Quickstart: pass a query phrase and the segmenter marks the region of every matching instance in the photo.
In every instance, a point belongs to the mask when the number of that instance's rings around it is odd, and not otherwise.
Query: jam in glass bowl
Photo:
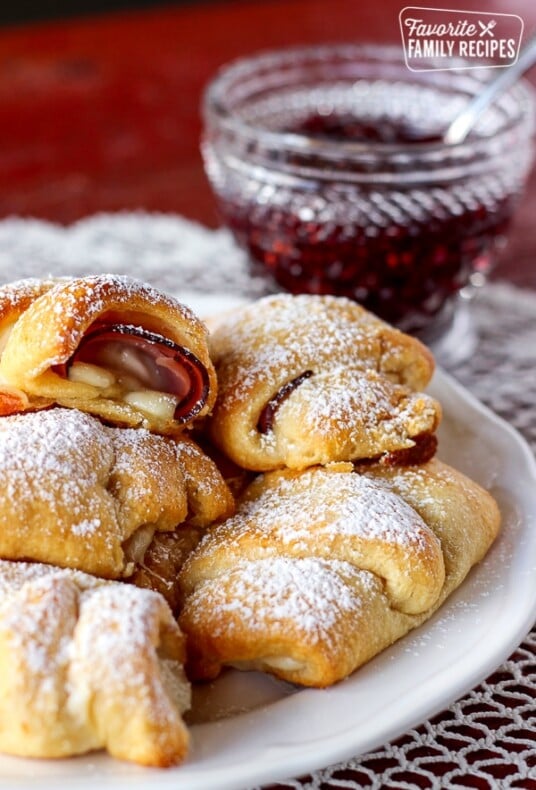
[[[350,297],[389,322],[432,343],[451,325],[460,293],[467,296],[473,284],[482,284],[494,262],[532,162],[533,104],[531,88],[522,81],[502,96],[483,116],[465,143],[446,146],[440,136],[450,121],[496,72],[490,68],[410,72],[399,48],[348,44],[293,48],[256,55],[225,66],[205,91],[203,153],[206,170],[226,224],[249,254],[255,270],[268,273],[277,286],[294,293],[336,294]]]

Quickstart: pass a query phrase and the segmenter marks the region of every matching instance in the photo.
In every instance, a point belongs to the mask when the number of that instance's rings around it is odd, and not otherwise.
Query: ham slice
[[[67,363],[56,370],[61,375],[68,375],[69,368],[75,363],[81,362],[99,366],[114,373],[125,391],[148,390],[171,394],[178,400],[173,419],[179,422],[185,422],[193,418],[203,407],[208,396],[209,382],[207,370],[194,354],[165,337],[135,325],[99,322],[90,328]]]
[[[270,401],[266,405],[263,409],[259,417],[257,428],[261,433],[266,434],[272,430],[274,421],[278,408],[301,383],[313,375],[313,371],[307,370],[292,380],[283,385]]]

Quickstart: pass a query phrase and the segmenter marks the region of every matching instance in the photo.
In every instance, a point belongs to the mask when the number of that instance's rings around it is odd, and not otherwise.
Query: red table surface
[[[203,87],[222,63],[256,50],[299,43],[347,40],[400,42],[398,15],[403,3],[388,0],[366,3],[350,0],[263,0],[259,2],[225,2],[182,7],[162,7],[146,11],[114,14],[0,30],[0,215],[29,215],[65,223],[95,212],[139,208],[178,213],[214,226],[218,221],[215,204],[203,172],[199,151],[200,124],[199,105]],[[536,287],[536,224],[536,177],[534,173],[511,231],[511,239],[496,274],[522,285]],[[465,0],[457,4],[449,1],[448,8],[517,13],[524,19],[526,31],[536,27],[536,4],[531,0],[488,2]]]

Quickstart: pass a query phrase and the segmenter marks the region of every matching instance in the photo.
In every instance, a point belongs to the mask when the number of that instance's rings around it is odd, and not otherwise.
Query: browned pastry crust
[[[212,460],[216,465],[222,476],[235,498],[241,496],[250,483],[255,479],[256,473],[250,470],[244,469],[233,461],[212,442],[201,424],[200,429],[192,432],[192,437],[201,448]]]
[[[3,340],[0,344],[0,352],[2,351],[7,341],[8,332],[19,318],[28,308],[32,302],[56,285],[68,282],[70,278],[51,278],[40,279],[31,278],[0,286],[0,336]]]
[[[128,277],[113,275],[98,275],[75,279],[16,282],[0,287],[0,415],[56,404],[89,412],[119,425],[147,428],[160,433],[173,434],[211,411],[216,395],[216,378],[208,353],[206,328],[188,308],[146,284]]]
[[[15,283],[0,286],[0,360],[15,323],[34,301],[55,285],[63,280],[54,278],[42,279],[29,278]],[[19,412],[30,408],[30,403],[26,393],[14,386],[10,386],[0,373],[0,415]],[[45,399],[33,398],[33,408],[49,405],[49,400]]]
[[[203,534],[203,530],[190,524],[185,524],[174,532],[167,532],[155,534],[145,553],[142,561],[136,565],[135,571],[128,580],[137,586],[150,589],[163,595],[174,613],[178,613],[182,600],[179,584],[179,575],[188,557],[197,546]]]
[[[210,338],[211,353],[217,370],[220,393],[208,428],[213,440],[230,458],[244,468],[261,471],[283,467],[302,468],[315,464],[375,457],[412,448],[417,438],[435,433],[441,415],[439,403],[421,391],[430,380],[434,366],[431,354],[420,342],[390,327],[350,300],[328,296],[280,295],[266,298],[237,311],[217,325]]]
[[[184,638],[163,598],[155,593],[128,585],[102,581],[82,573],[38,564],[16,563],[0,560],[0,750],[13,755],[54,758],[105,748],[115,757],[151,766],[165,766],[180,763],[188,752],[189,736],[181,716],[190,703],[189,687],[183,671],[185,652]]]
[[[122,429],[103,425],[97,418],[76,410],[56,408],[0,418],[0,558],[16,560],[25,559],[73,568],[107,578],[128,578],[141,566],[155,534],[174,532],[185,521],[200,528],[232,513],[234,508],[233,497],[213,462],[187,437],[170,438],[152,434],[143,429]],[[168,571],[175,574],[176,563]]]
[[[187,561],[180,578],[186,601],[179,621],[188,638],[190,668],[193,678],[215,677],[223,665],[265,670],[291,682],[312,686],[326,686],[342,679],[389,645],[428,618],[463,580],[472,566],[484,557],[498,531],[500,518],[494,499],[478,485],[436,459],[420,466],[395,468],[381,465],[367,466],[363,474],[356,474],[349,463],[297,472],[288,470],[266,473],[250,486],[235,516],[209,531]]]

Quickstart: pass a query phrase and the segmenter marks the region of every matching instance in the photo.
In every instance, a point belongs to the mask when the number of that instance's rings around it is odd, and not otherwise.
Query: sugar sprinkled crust
[[[343,297],[280,294],[263,298],[241,309],[219,323],[214,331],[211,342],[217,358],[224,357],[235,349],[240,351],[238,399],[248,391],[252,381],[262,380],[278,382],[282,370],[291,369],[298,363],[337,359],[341,349],[354,348],[353,364],[363,369],[373,369],[391,374],[401,383],[406,383],[415,389],[422,389],[430,379],[434,367],[432,355],[421,343],[388,325],[355,303]],[[277,342],[259,343],[260,338],[272,338]],[[398,341],[398,347],[389,347],[386,343]]]
[[[260,537],[265,532],[282,544],[291,544],[298,549],[309,546],[311,525],[317,523],[315,540],[322,535],[322,542],[344,535],[396,544],[404,547],[419,546],[426,552],[430,538],[430,531],[415,511],[399,496],[388,490],[377,481],[331,469],[315,468],[299,474],[283,473],[263,476],[251,485],[227,534],[231,542],[243,531],[257,530]],[[438,544],[434,538],[431,543]]]
[[[8,414],[33,408],[42,408],[55,403],[99,415],[110,422],[128,427],[144,427],[163,434],[174,434],[182,431],[194,418],[206,415],[212,408],[216,395],[216,377],[208,352],[206,327],[188,307],[144,282],[125,276],[107,274],[78,278],[37,281],[19,281],[0,288],[0,413]],[[134,327],[138,330],[152,333],[184,350],[184,359],[189,355],[199,381],[199,398],[192,405],[191,411],[176,419],[174,408],[163,409],[165,403],[147,397],[153,394],[151,387],[141,388],[141,392],[123,392],[120,387],[100,390],[95,378],[67,377],[61,370],[75,354],[86,333],[96,321]],[[3,321],[6,326],[2,336]]]
[[[104,747],[117,757],[150,765],[167,765],[182,761],[188,748],[188,735],[180,714],[189,706],[189,691],[182,667],[185,655],[184,639],[164,600],[155,593],[126,585],[101,581],[82,573],[43,565],[0,561],[0,750],[26,756],[55,757],[77,754]],[[168,678],[173,676],[173,692]]]
[[[438,596],[444,581],[443,558],[439,541],[417,513],[398,496],[377,483],[357,475],[332,469],[315,468],[299,473],[284,471],[266,474],[251,484],[235,516],[209,531],[194,554],[188,559],[183,576],[183,586],[187,594],[202,580],[230,569],[245,558],[255,560],[281,557],[288,553],[297,558],[315,557],[319,559],[349,561],[356,567],[373,572],[383,579],[394,607],[407,612],[418,613],[430,607]]]
[[[333,643],[332,627],[341,613],[350,613],[363,607],[364,600],[361,594],[343,581],[359,574],[364,589],[378,590],[382,587],[381,583],[373,574],[354,568],[351,564],[337,560],[325,560],[305,557],[294,561],[285,556],[260,560],[240,562],[235,569],[230,570],[228,580],[231,588],[225,598],[219,598],[218,591],[209,583],[202,584],[196,596],[190,616],[194,618],[207,610],[217,610],[221,618],[215,620],[213,635],[220,638],[226,631],[240,629],[239,623],[246,621],[251,632],[263,632],[269,619],[275,627],[283,628],[291,619],[299,630],[306,633],[311,644]]]
[[[263,472],[280,467],[303,468],[316,464],[370,457],[412,447],[416,437],[436,431],[441,415],[439,404],[429,396],[416,391],[426,386],[433,372],[433,360],[429,351],[416,340],[390,327],[350,300],[329,296],[279,295],[263,299],[238,311],[216,326],[209,341],[218,376],[219,395],[210,425],[212,439],[235,462],[249,469]],[[277,404],[268,428],[263,430],[263,415],[274,400]],[[289,388],[285,397],[278,401],[283,388]]]
[[[0,285],[0,331],[13,324],[19,316],[34,300],[59,283],[67,283],[71,279],[66,277],[56,278],[51,277],[42,279],[34,278],[28,278],[7,283]]]
[[[74,410],[57,408],[7,417],[0,419],[0,463],[3,473],[0,482],[0,556],[10,559],[31,559],[84,570],[108,578],[115,578],[133,573],[135,559],[128,556],[127,544],[139,530],[174,531],[189,515],[200,527],[232,511],[233,499],[215,465],[188,439],[171,439],[152,434],[142,429],[122,429],[106,426],[90,415]]]
[[[288,470],[261,475],[249,488],[236,516],[210,531],[187,561],[180,578],[187,599],[179,620],[189,639],[193,675],[205,678],[215,677],[223,665],[266,670],[288,681],[321,687],[340,680],[429,617],[463,580],[473,564],[482,559],[498,532],[500,516],[493,498],[472,481],[435,459],[419,467],[392,469],[379,464],[363,466],[357,475],[349,463],[297,473]],[[397,597],[396,583],[423,594],[410,599],[411,606]]]
[[[33,341],[35,348],[57,349],[51,356],[40,355],[37,349],[35,355],[40,357],[38,366],[28,371],[28,376],[37,376],[49,367],[63,361],[64,347],[74,348],[78,341],[80,331],[89,325],[106,309],[111,297],[116,308],[128,308],[134,302],[137,306],[142,300],[178,313],[186,321],[192,321],[198,328],[203,325],[190,309],[171,296],[160,291],[147,283],[125,275],[102,274],[78,278],[60,278],[41,281],[33,279],[19,281],[5,285],[0,291],[0,311],[4,302],[14,304],[22,295],[25,299],[33,295],[32,322],[36,335]],[[56,327],[57,335],[51,340],[48,331],[51,311],[61,319]],[[39,301],[35,298],[49,292],[47,300]]]
[[[219,519],[227,518],[235,512],[235,502],[230,490],[225,484],[216,464],[206,455],[194,441],[185,436],[174,443],[178,461],[182,466],[189,505],[189,523],[195,527],[205,527]]]
[[[498,506],[490,494],[462,473],[437,459],[433,459],[426,464],[401,468],[392,468],[375,465],[371,467],[357,467],[360,473],[406,501],[434,530],[441,542],[447,576],[457,587],[467,572],[469,559],[475,555],[479,561],[496,536],[500,521]]]
[[[327,463],[331,461],[348,460],[361,454],[362,437],[367,436],[370,450],[383,448],[385,452],[413,447],[415,437],[427,430],[432,432],[438,424],[438,404],[432,398],[409,391],[405,386],[394,384],[376,371],[353,370],[343,366],[333,365],[329,371],[314,376],[301,384],[295,397],[289,397],[280,405],[277,418],[278,428],[260,436],[260,441],[264,451],[276,451],[283,432],[289,445],[286,460],[289,466],[299,468],[298,457],[302,457],[309,463],[311,459],[302,448],[296,454],[292,448],[300,446],[300,434],[314,438],[317,445],[321,443],[328,448],[322,457],[312,458],[316,462]],[[340,450],[335,439],[337,435],[345,437]]]

